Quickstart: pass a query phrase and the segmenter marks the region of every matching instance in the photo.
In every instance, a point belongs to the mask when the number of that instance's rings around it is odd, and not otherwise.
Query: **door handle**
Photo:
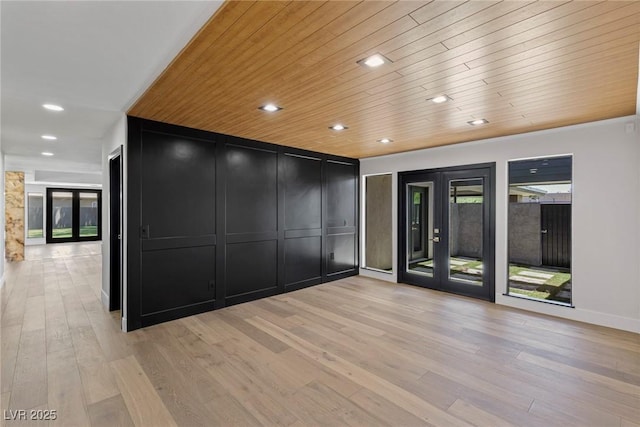
[[[547,234],[548,231],[546,229],[542,229],[544,230],[541,230],[542,235],[543,234]]]

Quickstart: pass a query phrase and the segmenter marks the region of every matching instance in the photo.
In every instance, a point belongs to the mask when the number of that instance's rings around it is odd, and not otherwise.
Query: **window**
[[[509,162],[509,196],[508,231],[509,245],[508,290],[509,295],[566,305],[571,305],[572,282],[571,277],[571,219],[572,195],[572,156],[564,156],[513,161]]]
[[[101,236],[101,190],[51,189],[47,189],[47,243],[54,243],[76,241],[100,240]]]
[[[387,174],[379,175],[365,176],[365,235],[364,268],[389,272],[393,270],[392,251],[392,174]]]
[[[79,193],[80,209],[79,215],[80,215],[79,237],[98,237],[98,200],[99,196],[98,193],[92,192],[88,193],[84,192]]]
[[[44,210],[43,212],[44,204],[44,198],[42,193],[27,193],[27,238],[29,239],[44,238]]]
[[[64,192],[56,191],[51,193],[51,211],[49,216],[51,219],[51,235],[53,239],[65,239],[72,238],[73,202],[73,192]]]

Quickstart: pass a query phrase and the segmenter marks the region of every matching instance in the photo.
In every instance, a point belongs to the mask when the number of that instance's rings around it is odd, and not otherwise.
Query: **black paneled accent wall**
[[[127,305],[128,329],[132,330],[164,321],[285,292],[357,274],[358,268],[358,160],[343,158],[129,117],[128,122]]]

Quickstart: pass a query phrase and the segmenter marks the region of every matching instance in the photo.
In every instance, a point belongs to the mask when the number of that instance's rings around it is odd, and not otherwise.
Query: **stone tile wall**
[[[20,261],[24,260],[25,195],[24,180],[24,173],[7,171],[5,174],[5,225],[6,229],[5,236],[5,256],[8,261]]]

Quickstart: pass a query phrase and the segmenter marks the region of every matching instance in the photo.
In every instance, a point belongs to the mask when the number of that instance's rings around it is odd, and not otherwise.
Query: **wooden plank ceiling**
[[[130,115],[206,130],[332,154],[361,158],[635,114],[640,30],[640,1],[397,1],[328,1],[227,1],[129,111]],[[371,69],[358,65],[357,61],[379,52],[393,62]],[[257,108],[270,101],[285,108],[272,114]],[[451,100],[437,105],[427,99],[446,94]],[[483,117],[490,123],[473,127],[466,122]],[[339,132],[327,128],[338,122],[349,127]],[[386,144],[376,142],[384,137],[394,140]]]

